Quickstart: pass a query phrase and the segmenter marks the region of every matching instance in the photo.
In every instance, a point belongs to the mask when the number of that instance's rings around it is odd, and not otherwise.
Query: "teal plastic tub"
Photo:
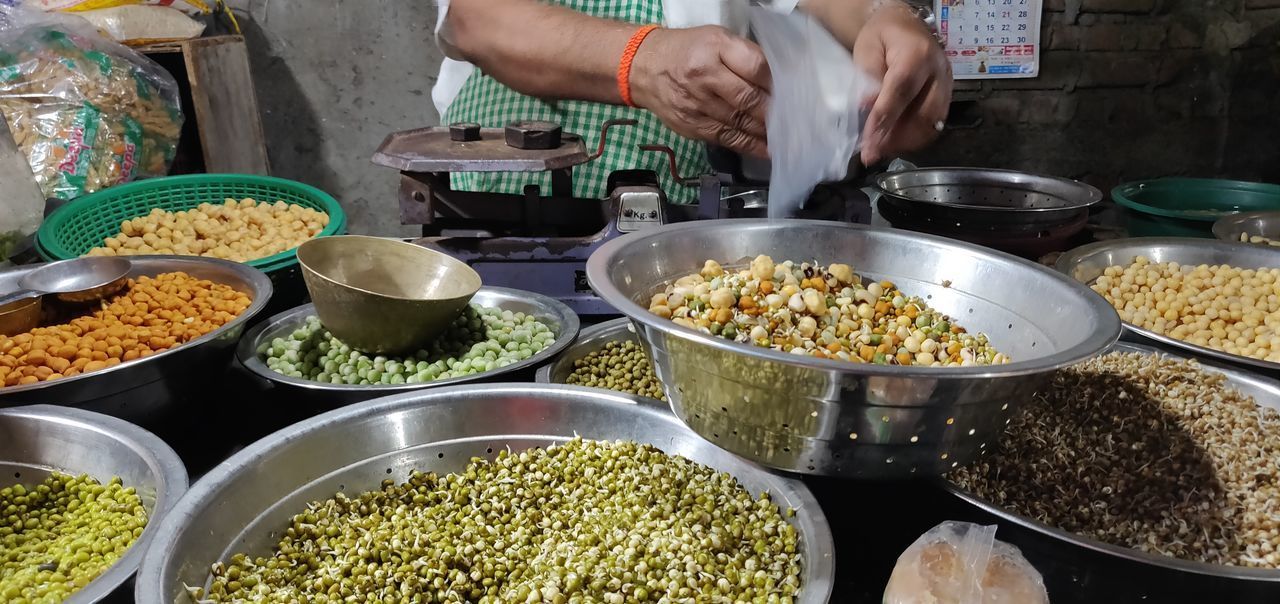
[[[1271,211],[1280,210],[1280,185],[1227,180],[1180,178],[1166,178],[1122,184],[1112,190],[1112,199],[1125,209],[1127,227],[1130,236],[1187,237],[1213,238],[1212,224],[1223,216],[1240,212]]]

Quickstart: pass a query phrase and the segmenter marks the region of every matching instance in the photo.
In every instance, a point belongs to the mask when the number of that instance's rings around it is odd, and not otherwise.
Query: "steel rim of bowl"
[[[969,504],[995,516],[1004,521],[1094,552],[1115,556],[1125,560],[1183,572],[1253,581],[1280,582],[1280,569],[1264,569],[1206,563],[1141,552],[1135,549],[1111,544],[1054,527],[1044,522],[1015,513],[979,497],[940,476],[937,481],[943,489]],[[1104,353],[1119,352],[1135,352],[1147,354],[1156,354],[1183,360],[1195,360],[1150,346],[1119,341]],[[1246,373],[1246,378],[1263,384],[1280,393],[1280,380]],[[1201,363],[1205,370],[1223,373],[1229,377],[1241,373],[1239,369],[1208,363]]]
[[[164,358],[182,351],[222,337],[228,332],[238,328],[265,308],[273,293],[273,287],[269,278],[259,270],[244,264],[213,258],[185,256],[135,256],[129,257],[136,273],[131,271],[129,278],[159,274],[166,272],[187,272],[184,267],[196,267],[202,265],[211,265],[223,267],[242,277],[252,287],[254,298],[249,307],[239,315],[217,329],[198,338],[147,357],[125,362],[96,371],[51,381],[40,382],[33,384],[0,387],[0,397],[64,385],[98,377],[134,367],[139,364]],[[161,261],[174,264],[162,270],[151,272],[149,261]]]
[[[562,383],[553,381],[555,369],[566,360],[569,354],[579,347],[598,339],[610,336],[616,331],[625,329],[629,331],[630,319],[623,317],[589,326],[580,330],[578,335],[573,344],[549,362],[539,367],[535,375],[535,383],[554,384]]]
[[[774,220],[738,219],[730,221],[740,229],[765,228],[782,224],[846,229],[851,233],[875,231],[946,246],[962,248],[975,255],[1017,264],[1039,272],[1045,277],[1074,288],[1082,287],[1090,293],[1083,301],[1092,307],[1101,323],[1100,328],[1080,342],[1065,350],[1038,358],[1001,365],[962,367],[924,367],[864,364],[792,354],[727,340],[678,325],[668,319],[660,318],[625,296],[608,277],[609,267],[626,246],[662,235],[703,228],[707,221],[677,224],[631,234],[607,242],[590,257],[587,264],[588,281],[597,295],[631,319],[668,336],[711,347],[719,352],[746,356],[756,360],[803,368],[842,372],[849,375],[872,376],[942,378],[996,378],[1034,375],[1057,369],[1085,360],[1118,341],[1121,334],[1121,322],[1113,307],[1097,294],[1076,280],[1042,265],[1007,253],[960,241],[914,231],[814,220]],[[689,275],[698,270],[690,265]]]
[[[1093,206],[1102,201],[1102,192],[1096,188],[1080,181],[1061,177],[1028,173],[1013,170],[955,167],[951,168],[922,168],[881,174],[875,177],[876,191],[900,201],[932,206],[981,212],[1004,213],[1046,213],[1075,211]],[[891,189],[885,185],[899,175],[929,172],[954,172],[970,174],[988,174],[1011,177],[1008,181],[993,181],[992,185],[1001,183],[1019,185],[1032,184],[1035,180],[1048,181],[1067,186],[1075,187],[1088,194],[1086,202],[1053,207],[1037,208],[1012,208],[996,206],[980,206],[969,204],[954,204],[928,200],[915,199],[898,194],[895,189]]]
[[[1230,214],[1219,219],[1213,224],[1212,232],[1218,240],[1233,243],[1247,243],[1239,240],[1240,234],[1248,234],[1243,228],[1250,225],[1254,220],[1271,218],[1280,224],[1280,211],[1261,211],[1257,212],[1250,212]],[[1267,237],[1260,234],[1259,236]]]
[[[1229,353],[1214,349],[1197,345],[1145,329],[1129,322],[1121,320],[1124,329],[1141,337],[1198,355],[1240,365],[1247,365],[1270,371],[1280,371],[1280,363],[1271,362]],[[1075,280],[1070,273],[1079,262],[1099,251],[1108,250],[1115,246],[1117,242],[1135,241],[1135,239],[1122,239],[1089,244],[1064,253],[1055,264],[1056,269],[1068,278]],[[1189,245],[1196,247],[1209,247],[1222,246],[1235,247],[1239,245],[1212,239],[1182,238],[1136,238],[1146,245],[1155,246],[1168,244]],[[1271,249],[1276,255],[1280,259],[1280,247],[1260,246],[1254,245],[1250,247],[1262,250]],[[1103,296],[1089,288],[1093,295],[1110,306]],[[1273,268],[1280,268],[1279,263]]]
[[[333,278],[326,272],[322,272],[303,259],[304,247],[317,241],[316,245],[333,245],[336,240],[385,241],[397,245],[409,245],[429,255],[434,255],[445,259],[450,265],[450,270],[460,270],[468,274],[469,280],[482,285],[480,275],[469,265],[447,254],[397,238],[376,237],[359,235],[334,235],[328,237],[311,239],[298,246],[297,260],[300,266],[331,286],[351,289],[365,295],[386,298],[399,301],[422,302],[445,301],[454,299],[460,296],[445,297],[412,298],[393,295],[382,292],[377,292],[351,285]]]
[[[686,429],[692,437],[705,441],[702,437],[686,427],[672,416],[665,416],[661,410],[646,406],[635,397],[622,393],[565,385],[534,385],[526,383],[506,383],[479,385],[460,385],[433,393],[441,398],[426,402],[412,400],[418,393],[404,393],[357,403],[318,415],[268,435],[236,453],[206,474],[193,485],[162,520],[158,533],[148,547],[135,581],[135,599],[139,602],[149,602],[143,598],[149,588],[168,589],[161,582],[166,552],[171,550],[197,510],[193,509],[197,503],[216,496],[216,488],[234,476],[240,466],[263,457],[282,444],[296,437],[295,432],[356,419],[368,410],[381,407],[388,414],[413,405],[432,404],[448,404],[447,394],[455,392],[529,395],[534,391],[566,393],[575,398],[588,398],[613,405],[621,405],[674,422],[674,427]],[[813,494],[802,481],[773,473],[756,463],[734,455],[737,461],[761,473],[771,475],[787,487],[801,502],[800,507],[805,509],[815,534],[807,535],[816,550],[831,554],[816,560],[802,560],[802,569],[811,565],[820,581],[817,585],[801,585],[801,597],[807,589],[814,589],[815,601],[827,601],[834,587],[835,567],[835,545],[829,522]]]
[[[308,303],[275,315],[249,329],[241,338],[236,347],[235,355],[240,364],[259,377],[271,382],[319,392],[378,392],[382,396],[473,381],[528,369],[560,354],[577,339],[581,322],[575,313],[559,301],[537,293],[501,287],[482,286],[475,296],[490,293],[513,298],[517,297],[534,301],[539,305],[552,311],[560,325],[560,331],[551,345],[528,358],[500,368],[471,375],[413,384],[385,384],[373,385],[329,384],[287,376],[271,370],[258,356],[257,347],[267,339],[266,332],[273,329],[272,338],[281,337],[276,331],[283,333],[285,329],[279,326],[287,321],[315,314],[314,304]]]
[[[74,424],[84,429],[113,435],[152,456],[159,467],[152,468],[163,481],[164,490],[156,492],[156,502],[141,536],[132,544],[121,558],[107,568],[103,573],[66,599],[64,604],[86,604],[103,600],[134,576],[150,546],[156,539],[162,524],[189,487],[189,478],[183,463],[175,451],[156,435],[132,423],[109,416],[75,408],[41,404],[0,410],[0,415],[32,417],[67,424]],[[67,473],[80,472],[70,468],[54,468]],[[103,481],[103,477],[93,477]]]

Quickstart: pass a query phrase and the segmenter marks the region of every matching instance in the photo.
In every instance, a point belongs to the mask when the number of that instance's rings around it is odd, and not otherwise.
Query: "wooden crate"
[[[260,112],[250,68],[248,49],[242,36],[222,35],[179,41],[152,44],[135,48],[155,60],[172,73],[179,84],[186,122],[173,172],[237,173],[267,175],[270,170]],[[199,157],[194,156],[192,146],[199,149]]]

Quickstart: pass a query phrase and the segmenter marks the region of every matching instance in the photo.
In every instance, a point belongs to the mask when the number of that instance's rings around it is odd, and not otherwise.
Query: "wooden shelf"
[[[270,171],[260,112],[250,68],[248,49],[241,35],[221,35],[169,42],[162,42],[134,47],[170,71],[179,84],[186,123],[179,147],[179,161],[175,161],[174,172],[237,173],[267,175]],[[193,157],[192,152],[191,146],[199,146],[199,157]]]

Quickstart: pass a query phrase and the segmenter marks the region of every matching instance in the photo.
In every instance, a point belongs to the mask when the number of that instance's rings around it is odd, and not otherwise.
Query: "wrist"
[[[656,50],[669,34],[669,30],[659,28],[648,34],[635,52],[632,58],[628,80],[632,104],[638,108],[651,109],[655,99],[657,87],[656,83],[660,80],[664,68]],[[621,101],[621,89],[619,95]]]

